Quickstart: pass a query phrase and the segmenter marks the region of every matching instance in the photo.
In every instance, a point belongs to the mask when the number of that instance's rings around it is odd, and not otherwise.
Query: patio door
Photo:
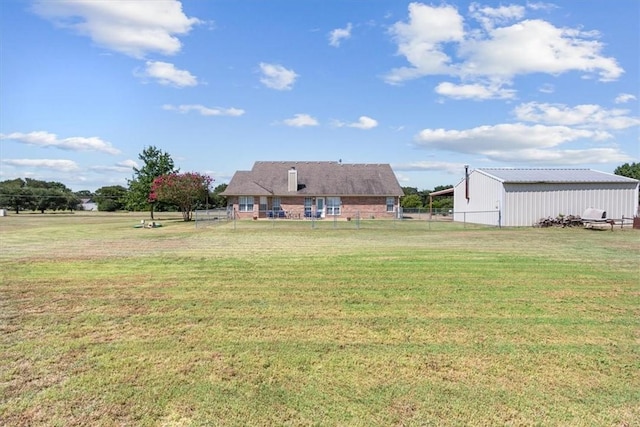
[[[318,217],[323,218],[325,217],[325,198],[321,197],[317,197],[319,198],[316,198],[316,210]]]

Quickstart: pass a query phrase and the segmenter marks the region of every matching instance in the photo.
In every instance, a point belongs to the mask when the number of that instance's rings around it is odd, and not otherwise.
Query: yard
[[[173,216],[160,217],[161,229],[133,228],[145,214],[19,214],[0,218],[0,425],[24,426],[207,425],[235,426],[510,425],[631,426],[640,424],[640,230],[601,231],[578,228],[475,229],[444,221],[429,229],[421,221],[377,222],[360,229],[311,228],[303,221],[248,221],[235,230],[232,223],[200,229]]]

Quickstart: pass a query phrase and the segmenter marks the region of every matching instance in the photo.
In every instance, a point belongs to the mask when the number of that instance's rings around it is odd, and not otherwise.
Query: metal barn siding
[[[502,183],[498,180],[488,175],[472,171],[469,175],[469,200],[466,199],[465,181],[463,179],[454,189],[454,221],[481,224],[486,224],[500,226],[499,207],[503,202],[504,192]]]
[[[536,169],[519,170],[509,169],[477,169],[469,174],[469,201],[465,197],[465,183],[463,179],[454,189],[454,221],[506,226],[530,226],[542,218],[564,215],[581,215],[588,208],[596,208],[606,210],[608,218],[619,219],[623,217],[631,218],[638,214],[638,181],[601,172],[583,169],[570,170]],[[500,208],[500,216],[496,211]]]
[[[597,208],[605,210],[608,218],[632,217],[634,213],[633,207],[635,202],[635,185],[600,183],[566,184],[511,184],[505,183],[505,202],[502,215],[504,226],[528,226],[543,218],[561,215],[581,215],[588,208]]]

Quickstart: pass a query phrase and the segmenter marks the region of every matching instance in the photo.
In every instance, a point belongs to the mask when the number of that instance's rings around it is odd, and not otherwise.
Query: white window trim
[[[387,197],[385,202],[386,204],[386,212],[394,212],[395,210],[395,197]],[[393,201],[392,202],[390,205],[389,200]],[[391,208],[391,209],[388,208],[392,207]]]
[[[272,200],[272,210],[274,211],[278,211],[282,209],[281,206],[281,198],[279,197],[273,197]]]
[[[254,208],[254,197],[252,196],[239,196],[238,203],[238,208],[240,212],[253,212]],[[243,199],[245,203],[242,203]]]
[[[333,216],[340,216],[341,214],[341,210],[342,202],[340,197],[327,197],[325,203],[325,209],[326,215]],[[333,201],[337,201],[337,205],[332,203],[330,203],[330,201],[335,202]]]

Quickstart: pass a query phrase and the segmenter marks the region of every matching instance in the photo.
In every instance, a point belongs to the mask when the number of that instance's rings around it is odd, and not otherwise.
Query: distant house
[[[227,188],[221,195],[227,197],[229,208],[233,208],[238,218],[350,218],[359,215],[364,218],[393,218],[398,212],[400,198],[403,192],[389,164],[344,164],[340,162],[312,162],[261,161],[255,162],[251,171],[236,171]]]
[[[528,169],[482,168],[473,171],[454,187],[454,220],[482,224],[508,226],[530,226],[542,218],[564,215],[582,215],[587,208],[593,208],[605,210],[607,218],[618,219],[623,217],[631,218],[637,214],[639,180],[589,169]]]
[[[82,197],[80,205],[80,209],[86,211],[97,211],[98,209],[97,203],[93,202],[91,199],[87,198],[83,198]]]

